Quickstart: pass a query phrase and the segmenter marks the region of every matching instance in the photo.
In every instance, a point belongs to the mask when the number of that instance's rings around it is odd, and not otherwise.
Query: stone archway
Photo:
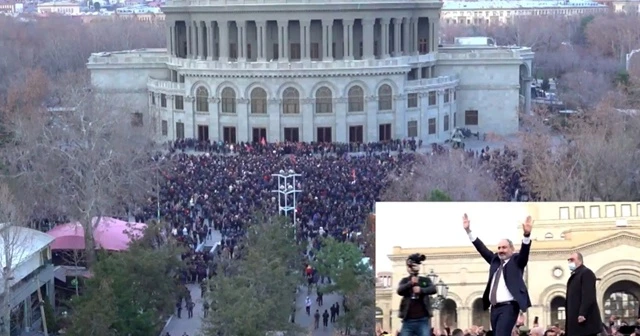
[[[608,287],[603,296],[603,308],[605,320],[609,320],[611,316],[619,317],[621,321],[632,324],[640,313],[640,284],[633,281],[623,280],[615,283]]]
[[[533,80],[531,76],[531,71],[527,63],[522,63],[519,68],[520,87],[519,94],[520,94],[521,110],[524,114],[530,114],[531,110],[532,84]]]
[[[471,308],[472,308],[472,324],[475,326],[483,326],[488,331],[491,325],[490,321],[490,315],[489,310],[485,311],[483,307],[483,303],[482,298],[478,298],[473,301]]]
[[[550,304],[550,316],[549,323],[554,324],[564,325],[566,318],[566,301],[565,297],[561,296],[556,296],[551,299]]]
[[[457,305],[455,301],[451,299],[445,299],[442,306],[440,310],[440,322],[444,327],[445,325],[454,330],[457,326],[458,318],[457,309]]]

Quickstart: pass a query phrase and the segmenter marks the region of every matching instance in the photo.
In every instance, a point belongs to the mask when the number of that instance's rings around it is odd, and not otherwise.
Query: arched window
[[[222,113],[236,113],[236,95],[235,91],[231,88],[227,87],[228,88],[224,88],[221,94]]]
[[[393,93],[392,88],[387,84],[383,84],[378,90],[378,107],[379,111],[387,111],[392,110],[393,105],[392,102],[392,97]]]
[[[197,88],[196,93],[196,111],[199,112],[209,112],[209,106],[208,102],[209,94],[208,90],[205,87],[201,86]]]
[[[263,114],[267,113],[267,95],[265,89],[259,88],[254,88],[251,92],[250,96],[251,102],[251,114]]]
[[[300,113],[300,96],[299,91],[291,87],[286,89],[283,93],[283,114],[296,114]]]
[[[350,88],[348,92],[348,112],[364,112],[364,92],[362,87],[356,85]]]
[[[316,93],[315,102],[315,107],[316,113],[332,113],[332,93],[330,89],[326,87],[322,87],[317,89]]]

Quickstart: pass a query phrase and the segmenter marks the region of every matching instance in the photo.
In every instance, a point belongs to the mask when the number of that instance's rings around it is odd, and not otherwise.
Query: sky
[[[521,238],[521,226],[527,215],[525,204],[516,202],[506,203],[470,203],[448,202],[443,203],[425,202],[378,202],[375,209],[376,215],[376,272],[391,271],[391,262],[388,257],[395,245],[405,248],[417,248],[467,246],[471,244],[462,226],[462,218],[465,212],[469,216],[472,231],[488,245],[497,244],[499,240],[507,238],[515,241]]]

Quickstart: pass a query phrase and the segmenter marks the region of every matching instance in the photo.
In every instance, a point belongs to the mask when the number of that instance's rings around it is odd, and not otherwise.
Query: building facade
[[[532,327],[534,318],[538,316],[541,327],[557,323],[564,324],[565,314],[564,305],[566,285],[570,272],[567,267],[567,257],[576,250],[584,254],[585,265],[594,271],[598,279],[597,288],[598,303],[605,321],[614,315],[630,323],[635,323],[640,307],[640,262],[636,257],[640,251],[640,203],[530,203],[529,212],[535,220],[531,255],[524,277],[533,305],[526,314],[527,325]],[[377,317],[387,331],[398,330],[402,323],[397,317],[397,311],[400,301],[394,290],[399,280],[406,275],[405,260],[409,254],[420,252],[427,255],[423,273],[428,273],[432,268],[449,287],[449,294],[443,308],[436,312],[433,322],[434,328],[441,328],[445,325],[464,329],[474,325],[490,326],[489,313],[482,310],[481,298],[488,280],[488,266],[471,244],[459,247],[412,249],[395,248],[389,257],[393,264],[393,272],[381,275],[376,292]]]
[[[88,64],[94,86],[113,95],[115,101],[121,101],[131,113],[144,114],[146,120],[155,124],[161,139],[194,138],[235,143],[243,141],[368,142],[412,138],[430,142],[439,142],[449,138],[454,127],[465,127],[482,132],[509,134],[517,131],[520,101],[525,109],[530,108],[530,93],[522,89],[530,84],[533,53],[529,48],[484,46],[439,46],[440,1],[399,1],[395,0],[322,2],[313,0],[300,1],[266,0],[259,1],[175,0],[164,6],[168,50],[141,50],[93,54]]]
[[[71,2],[65,2],[61,1],[59,2],[55,1],[53,2],[49,2],[39,3],[37,6],[37,13],[45,15],[49,14],[72,15],[79,15],[81,12],[81,5],[77,3]]]
[[[0,288],[0,296],[2,303],[7,305],[10,309],[11,320],[0,323],[0,329],[8,327],[12,335],[19,335],[23,333],[42,329],[42,315],[40,307],[40,297],[47,300],[53,306],[55,302],[54,285],[55,271],[51,259],[50,245],[53,241],[53,237],[40,231],[24,227],[0,225],[0,245],[2,245],[2,265],[5,270],[0,275],[0,280],[3,284]],[[5,260],[12,260],[12,266],[7,270],[4,263]],[[6,256],[7,252],[11,256],[7,259]]]
[[[568,1],[446,1],[443,6],[442,13],[442,21],[446,24],[475,25],[490,25],[511,24],[520,18],[532,16],[582,16],[591,15],[608,11],[608,6],[592,1],[586,0],[570,0]]]

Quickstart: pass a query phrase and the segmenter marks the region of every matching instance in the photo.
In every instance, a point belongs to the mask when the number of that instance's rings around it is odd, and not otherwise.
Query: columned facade
[[[167,43],[170,55],[188,59],[201,60],[252,62],[262,62],[275,60],[283,62],[306,60],[322,61],[343,60],[386,59],[392,57],[426,54],[437,50],[436,15],[420,17],[409,16],[364,18],[354,17],[336,19],[334,14],[329,18],[313,15],[295,20],[237,20],[229,21],[225,19],[206,21],[196,19],[180,20],[172,20],[173,16],[167,15]]]

